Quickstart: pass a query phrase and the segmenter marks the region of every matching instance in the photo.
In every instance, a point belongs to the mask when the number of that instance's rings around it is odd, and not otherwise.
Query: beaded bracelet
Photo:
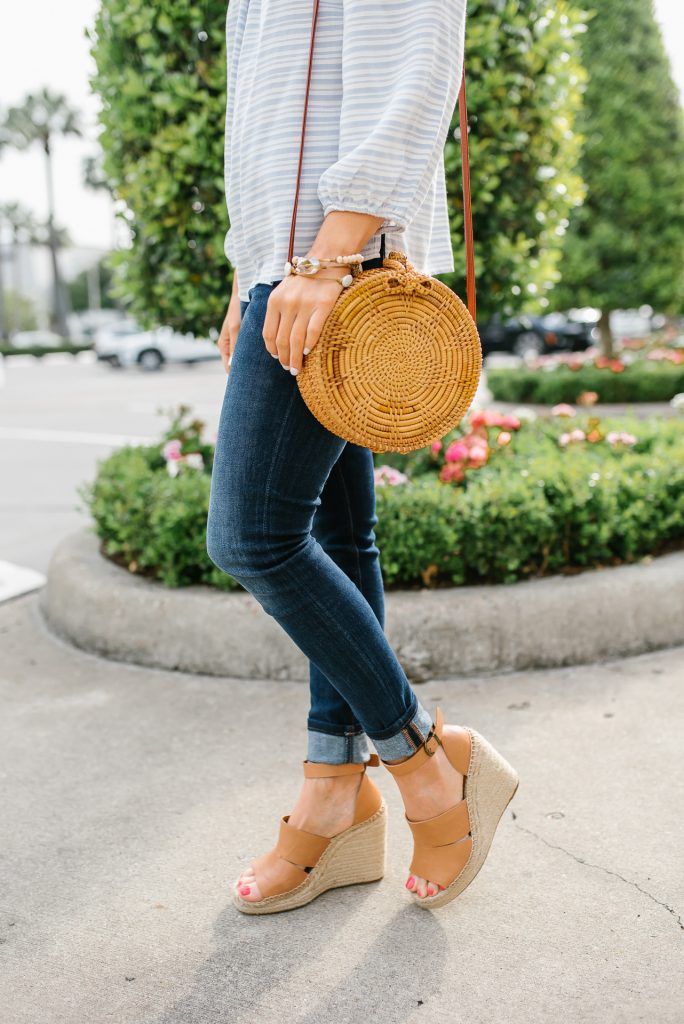
[[[300,256],[294,256],[291,262],[287,261],[284,266],[285,275],[298,274],[305,276],[311,276],[317,273],[322,265],[344,265],[351,266],[352,272],[337,280],[343,287],[347,287],[353,282],[355,269],[363,263],[363,257],[361,253],[357,253],[347,256],[341,255],[331,258]]]

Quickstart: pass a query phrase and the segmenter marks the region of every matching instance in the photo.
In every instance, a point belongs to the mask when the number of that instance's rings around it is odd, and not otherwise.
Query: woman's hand
[[[284,369],[295,375],[301,370],[304,355],[311,351],[318,340],[325,322],[342,290],[339,280],[347,270],[334,268],[325,268],[308,278],[301,275],[288,275],[274,288],[269,297],[266,315],[262,332],[266,348],[273,357],[278,358]]]
[[[239,297],[238,292],[237,273],[234,273],[232,294],[217,343],[226,373],[230,373],[230,365],[241,322]]]

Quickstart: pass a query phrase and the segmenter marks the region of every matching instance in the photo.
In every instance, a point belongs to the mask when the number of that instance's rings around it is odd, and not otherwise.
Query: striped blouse
[[[447,209],[443,150],[458,95],[462,69],[466,0],[320,0],[297,218],[294,255],[308,252],[326,215],[333,210],[357,211],[384,218],[382,224],[362,250],[364,259],[380,255],[380,233],[386,234],[386,247],[404,250],[415,268],[430,275],[454,270]],[[226,19],[228,76],[225,133],[225,187],[230,226],[225,239],[225,256],[237,270],[240,299],[246,300],[253,284],[281,280],[288,249],[310,41],[312,0],[230,0]]]

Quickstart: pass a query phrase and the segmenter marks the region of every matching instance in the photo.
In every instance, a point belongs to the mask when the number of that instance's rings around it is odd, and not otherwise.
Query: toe
[[[418,876],[415,876],[416,883],[415,887],[413,891],[419,898],[423,898],[426,896],[427,888],[427,880]]]
[[[260,900],[261,896],[258,885],[254,882],[243,884],[237,889],[241,898],[247,901],[252,902]]]
[[[248,867],[241,873],[236,881],[235,886],[238,891],[241,887],[253,885],[255,884],[256,880],[254,872],[252,868]]]

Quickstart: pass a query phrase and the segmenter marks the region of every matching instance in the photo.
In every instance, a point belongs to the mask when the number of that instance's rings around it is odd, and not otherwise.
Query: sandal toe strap
[[[472,848],[472,837],[468,836],[460,841],[452,844],[438,847],[416,847],[410,867],[411,872],[421,877],[437,883],[445,888],[455,880],[464,868],[470,856]]]
[[[455,842],[468,835],[471,830],[467,799],[462,800],[444,812],[429,819],[414,821],[407,819],[417,846],[440,846]]]
[[[309,877],[309,873],[303,868],[313,868],[329,845],[332,839],[304,831],[288,824],[289,815],[281,817],[278,842],[273,849],[253,862],[253,869],[262,898],[283,894],[292,890]]]
[[[422,821],[413,821],[407,819],[414,838],[414,853],[410,868],[413,873],[446,887],[459,875],[469,858],[472,847],[472,841],[467,801],[464,799],[441,814]]]
[[[294,864],[312,868],[316,864],[325,850],[329,846],[331,839],[304,831],[288,824],[289,815],[281,817],[278,841],[275,848],[280,857]]]
[[[294,889],[309,877],[307,872],[279,856],[275,848],[254,861],[252,866],[255,874],[260,894],[263,899],[273,896],[281,895]]]

